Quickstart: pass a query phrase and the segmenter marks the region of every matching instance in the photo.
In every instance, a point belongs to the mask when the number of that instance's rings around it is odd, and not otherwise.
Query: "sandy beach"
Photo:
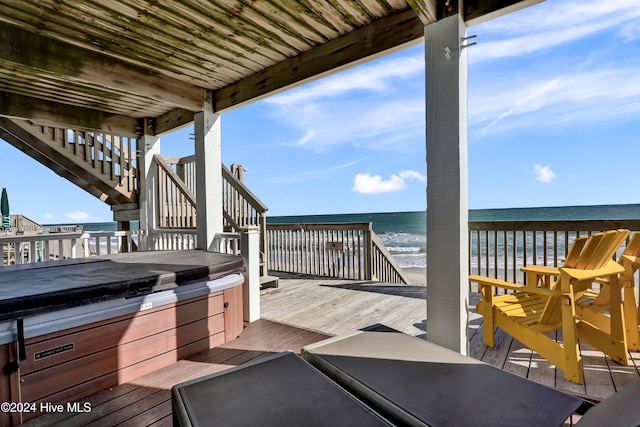
[[[426,286],[426,268],[406,267],[403,270],[412,282],[409,284],[415,285],[419,285]]]

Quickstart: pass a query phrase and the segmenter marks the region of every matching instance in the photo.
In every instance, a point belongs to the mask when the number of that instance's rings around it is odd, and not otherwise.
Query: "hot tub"
[[[0,268],[0,375],[0,402],[28,403],[39,409],[41,403],[50,404],[72,403],[113,386],[129,381],[188,356],[236,338],[243,329],[242,292],[244,264],[242,257],[201,251],[168,251],[164,252],[138,252],[72,260]],[[0,413],[0,425],[19,424],[42,413],[42,412]]]

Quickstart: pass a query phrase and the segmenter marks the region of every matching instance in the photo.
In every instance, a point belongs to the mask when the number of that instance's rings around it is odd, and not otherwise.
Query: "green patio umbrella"
[[[10,229],[9,204],[6,188],[3,188],[0,200],[0,212],[2,216],[2,229]]]

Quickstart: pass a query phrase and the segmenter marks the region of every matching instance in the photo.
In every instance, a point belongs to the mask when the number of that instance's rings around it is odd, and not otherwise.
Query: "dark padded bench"
[[[303,348],[302,355],[309,363],[289,351],[258,359],[225,371],[176,385],[172,390],[174,422],[175,426],[218,425],[222,426],[347,425],[390,425],[448,426],[479,425],[506,426],[560,426],[574,413],[582,413],[593,405],[581,399],[506,372],[421,339],[382,326],[366,331],[360,331],[329,339]]]
[[[538,426],[545,427],[562,425],[574,412],[582,412],[591,405],[584,400],[514,375],[424,340],[384,328],[360,331],[329,339],[303,348],[302,357],[391,421],[402,425],[435,426]]]
[[[365,405],[292,352],[284,352],[255,360],[231,369],[173,386],[172,394],[174,425],[179,426],[376,426],[389,426],[390,424]]]

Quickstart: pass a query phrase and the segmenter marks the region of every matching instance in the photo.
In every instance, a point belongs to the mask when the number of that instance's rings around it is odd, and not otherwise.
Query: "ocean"
[[[314,215],[267,217],[267,223],[330,223],[353,222],[371,222],[374,230],[402,268],[426,268],[426,211],[417,212],[402,212],[326,215]],[[611,205],[527,208],[491,209],[469,210],[469,221],[524,221],[547,220],[627,219],[640,219],[640,203],[631,205]]]
[[[366,213],[350,214],[283,216],[267,216],[267,223],[275,224],[290,223],[332,223],[355,222],[371,222],[373,229],[402,268],[426,268],[426,211],[413,212]],[[613,219],[640,219],[640,204],[621,205],[581,206],[528,208],[492,209],[469,210],[469,221],[550,220]],[[117,229],[115,223],[111,222],[81,224],[88,231],[108,231]],[[137,224],[132,224],[132,228],[137,228]]]

